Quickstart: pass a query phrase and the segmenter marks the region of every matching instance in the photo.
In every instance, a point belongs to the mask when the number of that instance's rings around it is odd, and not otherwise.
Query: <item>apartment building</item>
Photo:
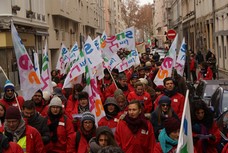
[[[200,50],[204,55],[210,50],[216,55],[217,59],[218,68],[223,71],[228,72],[227,48],[228,46],[228,17],[227,19],[228,13],[228,1],[218,0],[214,0],[210,1],[206,0],[161,0],[156,0],[155,3],[155,10],[156,10],[154,19],[155,21],[155,30],[157,30],[157,34],[162,28],[172,29],[176,30],[179,35],[179,39],[185,37],[188,45],[188,50],[192,49],[195,53]],[[164,13],[163,17],[167,18],[167,24],[162,24],[164,19],[161,17],[162,12],[167,12],[167,17]],[[164,8],[162,3],[166,3]]]

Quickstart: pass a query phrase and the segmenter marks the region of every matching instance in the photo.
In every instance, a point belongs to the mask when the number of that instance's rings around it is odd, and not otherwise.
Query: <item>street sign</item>
[[[172,29],[171,29],[170,30],[169,29],[167,33],[167,37],[169,40],[173,40],[176,36],[176,31]]]

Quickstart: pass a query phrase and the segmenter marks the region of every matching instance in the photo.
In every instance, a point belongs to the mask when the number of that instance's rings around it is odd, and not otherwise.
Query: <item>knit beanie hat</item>
[[[16,119],[21,120],[21,114],[18,108],[19,107],[11,106],[7,108],[6,111],[5,119]]]
[[[176,130],[180,129],[180,121],[177,119],[173,117],[169,117],[171,118],[167,118],[164,122],[163,125],[166,131],[166,132],[168,136],[171,132],[178,131]]]
[[[81,119],[81,123],[82,123],[86,120],[90,120],[94,122],[95,124],[95,117],[92,113],[87,111],[88,112],[84,112],[82,115]]]
[[[158,100],[159,105],[164,104],[164,103],[170,105],[171,103],[171,101],[169,97],[164,95],[159,99],[159,102]]]
[[[14,90],[14,85],[10,80],[6,80],[6,82],[4,86],[4,91],[6,92],[7,89],[11,89]]]
[[[49,107],[53,106],[57,106],[62,107],[62,103],[61,99],[57,96],[54,96],[51,100],[49,106]]]

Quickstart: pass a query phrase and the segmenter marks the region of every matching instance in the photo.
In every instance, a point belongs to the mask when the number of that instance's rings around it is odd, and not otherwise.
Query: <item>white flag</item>
[[[48,91],[50,93],[54,92],[53,91],[53,87],[51,77],[50,70],[50,66],[48,54],[47,43],[47,39],[45,42],[45,48],[43,49],[42,56],[42,64],[41,79],[43,83],[42,91]]]
[[[185,98],[185,101],[184,108],[182,116],[180,132],[179,137],[177,149],[177,153],[193,153],[194,151],[193,144],[192,133],[191,116],[190,112],[189,97],[189,90],[187,90]]]
[[[154,82],[157,86],[159,85],[163,85],[163,81],[166,77],[170,77],[172,72],[172,69],[176,60],[176,49],[178,37],[178,35],[176,35],[176,36],[169,50],[169,51],[164,59],[164,60],[160,67],[159,71],[158,71],[156,76],[154,80]]]
[[[42,85],[40,80],[36,72],[35,72],[33,64],[22,42],[21,38],[20,38],[14,25],[12,21],[11,23],[11,31],[14,48],[17,60],[18,69],[19,69],[20,82],[20,86],[22,91],[23,97],[26,100],[30,100],[37,90],[41,89]]]
[[[183,38],[181,46],[179,52],[176,62],[175,68],[178,74],[182,76],[183,76],[185,66],[186,58],[187,44],[185,42],[185,38]]]

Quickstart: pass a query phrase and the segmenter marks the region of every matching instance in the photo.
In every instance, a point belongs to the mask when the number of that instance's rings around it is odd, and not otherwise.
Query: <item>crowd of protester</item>
[[[89,105],[90,100],[87,92],[83,90],[86,85],[85,80],[69,89],[62,89],[64,80],[64,76],[60,75],[55,69],[51,73],[52,77],[53,93],[39,90],[34,94],[31,100],[25,101],[22,96],[18,95],[13,84],[8,79],[4,87],[4,93],[3,97],[0,101],[0,119],[1,123],[0,132],[0,152],[7,153],[21,152],[32,153],[111,153],[174,153],[177,148],[180,126],[185,100],[186,87],[185,78],[174,72],[172,77],[168,77],[163,80],[163,85],[156,86],[153,81],[163,60],[156,54],[153,56],[146,54],[141,55],[141,64],[137,67],[133,67],[121,73],[115,68],[111,72],[106,69],[104,71],[105,75],[103,79],[97,81],[98,91],[101,98],[104,110],[106,115],[97,122],[94,115],[90,110]],[[221,138],[218,128],[213,119],[213,114],[204,101],[200,100],[191,104],[192,126],[194,145],[194,152],[200,153],[211,152],[216,153],[216,146],[219,142]],[[190,69],[192,76],[194,82],[201,79],[210,79],[215,78],[213,67],[215,63],[213,54],[207,57],[206,64],[199,51],[196,55],[190,54]],[[200,69],[198,79],[195,73],[198,66]],[[125,56],[126,51],[120,51],[119,56]],[[207,138],[202,138],[202,135],[207,135]]]

